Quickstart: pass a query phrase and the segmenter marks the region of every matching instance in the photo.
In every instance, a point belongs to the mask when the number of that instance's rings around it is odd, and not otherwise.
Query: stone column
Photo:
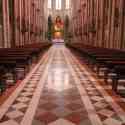
[[[7,48],[11,46],[10,43],[10,33],[9,20],[9,13],[8,4],[8,0],[3,0],[2,4],[3,6],[3,33],[4,39],[4,43],[3,47]]]
[[[25,9],[25,23],[26,27],[25,38],[25,43],[28,44],[29,43],[28,38],[28,0],[25,1],[25,7],[24,5]]]
[[[40,40],[39,37],[39,32],[40,26],[39,21],[40,17],[39,19],[40,15],[40,6],[39,8],[40,1],[38,0],[38,4],[37,13],[37,35],[38,33],[37,37],[38,41],[37,39],[38,44]]]
[[[21,30],[22,26],[21,19],[22,21],[22,0],[19,0],[19,32],[20,36],[19,34],[20,38],[20,46],[24,45],[23,44],[22,34]]]
[[[28,0],[28,44],[32,43],[31,42],[31,37],[30,32],[31,26],[30,28],[31,21],[30,19],[31,15],[31,11],[30,13],[31,7],[31,0]]]
[[[32,42],[32,10],[33,12],[32,7],[32,0],[30,2],[30,14],[29,19],[30,27],[29,31],[30,29],[30,45]]]
[[[0,40],[0,48],[3,47],[4,47],[3,32],[3,10],[2,6],[4,6],[2,4],[3,0],[1,0],[0,9],[0,11],[2,15],[0,15],[1,20],[0,25],[0,37],[1,35]]]
[[[15,22],[15,42],[16,46],[19,46],[20,45],[19,34],[19,8],[20,8],[19,4],[19,0],[17,1],[18,0],[14,0],[14,8]]]
[[[23,13],[23,0],[20,0],[20,45],[23,46],[24,45],[24,41],[23,37],[22,28],[23,26],[22,25]]]
[[[124,8],[125,10],[124,6],[125,8],[125,1],[124,0],[120,0],[120,20],[119,25],[120,23],[119,34],[119,39],[120,37],[119,42],[120,49],[124,49],[125,48],[124,37],[125,33],[124,35],[125,29],[125,17],[124,16],[125,12]]]
[[[104,47],[104,43],[105,45],[104,40],[104,36],[105,38],[104,33],[104,22],[105,18],[104,20],[104,14],[105,4],[105,0],[101,0],[101,7],[100,5],[101,9],[101,17],[99,18],[101,18],[100,22],[101,20],[101,24],[100,28],[101,26],[100,36],[101,34],[100,39],[100,47]]]
[[[66,9],[65,11],[66,5],[66,0],[62,0],[61,3],[62,1],[62,13],[63,11],[62,17],[65,19],[66,14],[65,16],[66,11],[65,13]],[[67,14],[68,16],[68,13]]]
[[[36,43],[37,42],[37,38],[36,34],[37,30],[36,31],[37,23],[37,5],[35,3],[34,14],[34,42]]]
[[[114,35],[115,27],[114,29],[115,21],[114,23],[115,15],[115,0],[112,0],[112,10],[111,23],[111,32],[110,36],[111,34],[110,41],[110,48],[113,48],[114,46]]]
[[[39,21],[40,19],[40,9],[39,4],[40,4],[39,0],[38,1],[38,3],[36,11],[36,26],[37,38],[37,40],[38,44],[40,40],[39,37],[39,33],[40,29],[39,31],[40,27]]]
[[[107,46],[105,47],[110,48],[111,46],[110,42],[111,38],[111,23],[112,9],[112,0],[109,0],[109,5],[108,18],[108,27],[107,25],[108,29],[107,34],[108,34],[107,39]]]
[[[32,20],[33,30],[32,39],[32,43],[34,43],[35,39],[35,5],[34,0],[33,0],[32,7]]]
[[[27,41],[26,34],[26,15],[27,17],[26,12],[26,0],[23,0],[23,2],[22,6],[23,4],[22,9],[23,14],[22,17],[22,21],[23,19],[22,26],[22,30],[24,27],[23,38],[23,44],[24,46],[27,42],[26,39]]]
[[[90,18],[90,6],[91,8],[90,4],[90,0],[87,0],[87,20],[88,24],[87,25],[87,29],[88,35],[86,44],[90,45],[90,31],[89,33],[90,29],[90,23],[91,25]]]
[[[120,48],[120,44],[118,43],[122,42],[120,40],[120,22],[121,14],[120,13],[121,9],[120,11],[121,7],[120,4],[121,0],[115,0],[115,10],[114,23],[114,42],[113,40],[114,44],[113,42],[113,48],[118,49]]]
[[[96,0],[96,6],[97,4],[96,13],[96,35],[95,46],[98,46],[99,36],[98,38],[99,32],[99,1],[101,0]]]
[[[41,42],[45,40],[45,28],[43,27],[46,27],[46,24],[44,24],[45,22],[45,17],[44,13],[45,15],[44,10],[44,6],[42,6],[46,3],[45,2],[44,0],[40,0],[40,19],[41,33],[41,37],[40,35]]]
[[[12,18],[9,18],[10,30],[10,37],[11,47],[15,47],[16,45],[16,11],[15,13],[16,9],[15,7],[16,5],[16,1],[14,0],[9,0],[8,3],[9,1],[9,6],[8,7],[10,12],[8,13],[10,14],[12,14],[8,16]]]

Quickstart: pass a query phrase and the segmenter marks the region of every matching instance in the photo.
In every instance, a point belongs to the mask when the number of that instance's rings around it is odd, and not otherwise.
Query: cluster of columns
[[[84,43],[85,44],[94,45],[92,46],[111,48],[120,49],[124,49],[125,47],[125,0],[79,0],[79,6],[76,12],[73,16],[73,30],[74,38]]]
[[[44,0],[0,0],[2,8],[2,13],[1,11],[2,17],[2,23],[0,24],[2,28],[2,29],[0,32],[2,32],[2,38],[0,41],[0,47],[5,47],[5,48],[9,47],[22,46],[28,44],[35,43],[43,41],[44,37],[44,8],[43,3],[44,5]]]

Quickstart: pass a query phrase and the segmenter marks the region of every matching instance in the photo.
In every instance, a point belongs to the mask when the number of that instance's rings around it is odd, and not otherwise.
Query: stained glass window
[[[48,0],[48,8],[51,9],[52,7],[52,0]]]
[[[69,9],[70,7],[70,0],[66,0],[66,9]]]
[[[62,0],[56,0],[56,9],[60,10],[62,5]]]

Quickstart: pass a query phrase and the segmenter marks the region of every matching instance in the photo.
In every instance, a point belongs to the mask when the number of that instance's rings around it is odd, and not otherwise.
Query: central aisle
[[[50,57],[50,62],[48,62],[48,71],[47,75],[41,95],[40,99],[32,125],[78,125],[83,125],[83,124],[87,125],[91,125],[86,111],[79,92],[70,69],[68,65],[67,59],[70,58],[66,52],[66,48],[63,47],[63,45],[55,45],[53,48],[53,52],[51,56]]]

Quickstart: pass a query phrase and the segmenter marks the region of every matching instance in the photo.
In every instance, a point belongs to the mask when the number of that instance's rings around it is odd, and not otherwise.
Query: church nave
[[[0,125],[125,125],[125,0],[0,0]]]

